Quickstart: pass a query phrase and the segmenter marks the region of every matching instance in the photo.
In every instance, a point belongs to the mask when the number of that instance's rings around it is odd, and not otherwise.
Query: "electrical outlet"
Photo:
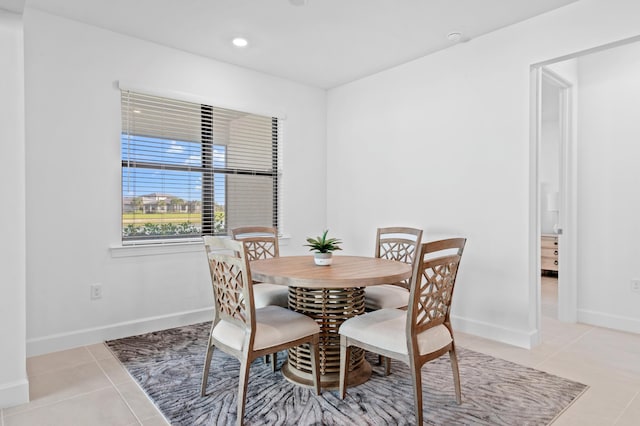
[[[102,284],[97,283],[95,284],[91,284],[90,287],[90,299],[93,300],[97,300],[102,298]]]
[[[631,280],[631,286],[630,284],[631,291],[640,293],[640,280]]]

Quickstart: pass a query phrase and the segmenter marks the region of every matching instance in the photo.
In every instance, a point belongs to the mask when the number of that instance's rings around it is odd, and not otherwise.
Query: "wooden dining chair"
[[[242,241],[245,246],[247,256],[249,261],[279,257],[279,244],[277,228],[273,227],[255,226],[247,226],[243,227],[238,227],[230,230],[231,237],[236,240]],[[288,287],[269,283],[253,281],[253,286],[254,300],[256,308],[272,305],[288,308]],[[272,367],[272,371],[276,372],[277,364],[277,353],[273,353],[265,356],[264,361],[267,363],[271,362]]]
[[[232,239],[244,242],[247,255],[249,261],[279,257],[279,249],[277,228],[272,227],[252,226],[235,228],[230,231]],[[255,306],[258,308],[270,305],[274,305],[284,307],[288,307],[288,287],[269,283],[262,283],[254,282],[254,290]]]
[[[377,229],[376,238],[375,257],[412,264],[422,238],[422,230],[409,227],[384,227]],[[366,287],[365,292],[365,310],[370,311],[386,308],[407,308],[409,297],[409,279],[398,282],[389,284]],[[391,368],[391,360],[380,355],[377,364],[385,363],[386,375],[390,374]]]
[[[339,332],[341,336],[340,367],[340,397],[344,398],[346,393],[348,361],[350,357],[351,347],[356,346],[375,353],[404,362],[409,366],[413,384],[416,424],[422,424],[422,383],[421,368],[427,362],[449,353],[452,368],[457,404],[461,403],[460,379],[453,331],[450,322],[450,313],[452,297],[459,265],[466,241],[464,238],[454,238],[421,244],[414,263],[410,287],[409,305],[407,310],[385,308],[348,319],[340,327]]]
[[[375,257],[403,262],[405,263],[412,264],[422,237],[423,230],[407,227],[387,227],[377,229],[376,240]],[[367,287],[365,291],[365,309],[369,311],[385,308],[403,308],[408,305],[409,293],[409,280],[405,280],[400,282]]]
[[[249,372],[252,361],[259,357],[295,346],[309,344],[313,382],[316,394],[320,395],[320,378],[318,345],[320,328],[314,320],[302,314],[277,306],[267,306],[257,309],[254,304],[250,267],[245,247],[242,242],[224,238],[209,237],[205,241],[212,281],[215,304],[215,314],[208,342],[201,387],[201,395],[205,397],[210,365],[215,347],[240,360],[239,384],[237,401],[237,424],[241,425],[243,421]]]

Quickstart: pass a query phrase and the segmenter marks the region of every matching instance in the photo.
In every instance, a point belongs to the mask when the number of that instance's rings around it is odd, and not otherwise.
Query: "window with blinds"
[[[122,170],[122,243],[158,242],[162,240],[226,234],[229,229],[240,226],[278,226],[278,119],[249,113],[122,90],[121,95],[122,123],[121,146]]]

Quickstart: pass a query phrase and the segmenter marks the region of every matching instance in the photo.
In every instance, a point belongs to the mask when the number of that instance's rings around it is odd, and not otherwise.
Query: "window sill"
[[[279,246],[288,246],[290,242],[291,238],[291,236],[287,234],[287,235],[282,234],[278,236]]]
[[[113,245],[109,248],[112,258],[119,258],[143,256],[150,256],[170,254],[185,253],[204,252],[203,241],[199,239],[182,242],[166,242],[144,243],[132,244],[124,245],[120,244]],[[281,235],[279,238],[279,246],[287,246],[291,238],[289,235]]]
[[[191,241],[187,242],[178,242],[156,243],[121,245],[123,244],[110,246],[111,258],[117,258],[143,256],[148,256],[180,253],[201,252],[204,250],[202,241]]]

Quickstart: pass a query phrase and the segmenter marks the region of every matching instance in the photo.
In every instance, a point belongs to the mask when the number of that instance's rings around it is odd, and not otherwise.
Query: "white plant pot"
[[[314,256],[314,261],[316,265],[323,266],[328,266],[332,264],[332,253],[315,253]]]

